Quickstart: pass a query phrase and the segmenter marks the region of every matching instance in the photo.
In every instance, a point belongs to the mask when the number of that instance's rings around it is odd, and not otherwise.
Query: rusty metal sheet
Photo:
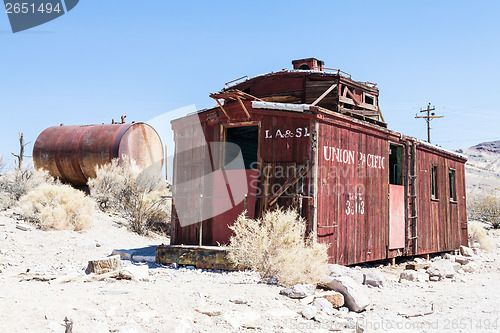
[[[165,245],[156,247],[156,263],[167,265],[174,263],[181,265],[187,265],[194,266],[201,269],[227,270],[230,271],[239,269],[231,264],[227,257],[227,250],[226,248],[214,246],[210,247],[185,246]]]

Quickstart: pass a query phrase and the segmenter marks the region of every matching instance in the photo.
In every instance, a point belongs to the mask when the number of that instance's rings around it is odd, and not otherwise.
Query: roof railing
[[[248,77],[246,74],[245,76],[243,76],[239,78],[233,80],[225,83],[226,87],[227,86],[231,83],[233,83],[237,81],[241,80],[245,78],[249,78]]]
[[[325,66],[324,70],[328,70],[330,71],[337,72],[337,74],[340,74],[341,73],[346,75],[349,76],[350,80],[352,77],[351,78],[351,74],[348,73],[339,69],[326,68]]]

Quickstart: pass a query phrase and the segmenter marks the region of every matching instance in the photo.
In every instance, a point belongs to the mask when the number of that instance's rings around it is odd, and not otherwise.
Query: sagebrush
[[[471,239],[475,242],[479,243],[481,248],[489,252],[493,251],[495,248],[493,241],[488,235],[485,228],[483,223],[475,221],[468,222],[468,234]]]
[[[124,156],[121,160],[115,159],[110,163],[97,168],[95,178],[89,179],[88,183],[91,195],[96,201],[102,210],[115,211],[130,221],[132,230],[140,234],[146,234],[152,231],[160,232],[166,234],[170,231],[170,222],[171,200],[165,197],[170,195],[169,188],[167,182],[159,177],[154,168],[143,170],[133,161]]]
[[[469,193],[467,200],[467,212],[469,221],[476,221],[480,222],[485,223],[496,229],[500,228],[500,193],[496,192],[480,193]]]
[[[92,216],[95,210],[95,203],[82,192],[68,185],[58,184],[46,184],[41,185],[30,191],[26,195],[22,196],[19,202],[19,210],[22,217],[26,220],[36,225],[43,230],[73,230],[78,231],[87,230],[92,225]]]
[[[20,170],[9,171],[5,174],[0,174],[0,209],[7,209],[15,205],[21,197],[42,184],[51,184],[55,183],[55,180],[49,176],[48,172],[43,170],[36,170],[31,167],[33,166],[28,166]]]
[[[236,265],[249,268],[260,273],[262,278],[276,277],[281,285],[292,285],[298,283],[317,283],[322,282],[327,270],[328,257],[327,253],[328,245],[317,243],[312,236],[306,236],[306,221],[302,218],[292,209],[278,209],[274,211],[267,211],[261,219],[248,219],[243,212],[231,227],[234,233],[230,240],[229,260]]]

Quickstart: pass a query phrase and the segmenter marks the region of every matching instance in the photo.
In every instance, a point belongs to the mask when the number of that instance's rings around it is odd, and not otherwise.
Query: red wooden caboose
[[[307,220],[309,232],[315,233],[319,242],[329,243],[330,262],[345,265],[404,256],[450,251],[467,242],[467,228],[464,166],[466,159],[458,154],[387,129],[378,105],[379,91],[374,83],[354,81],[345,71],[325,69],[323,62],[313,58],[292,61],[295,69],[269,73],[227,84],[222,91],[209,95],[217,101],[218,106],[173,121],[176,149],[174,164],[174,199],[171,244],[196,244],[211,245],[226,244],[231,234],[229,227],[245,208],[249,217],[260,217],[265,211],[278,207],[293,207]]]

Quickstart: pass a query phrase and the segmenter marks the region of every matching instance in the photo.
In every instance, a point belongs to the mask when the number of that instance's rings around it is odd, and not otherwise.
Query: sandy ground
[[[323,316],[321,321],[304,319],[301,313],[306,306],[303,302],[279,294],[282,287],[261,283],[257,274],[250,272],[211,272],[188,268],[172,268],[154,264],[122,260],[123,265],[146,276],[138,281],[109,279],[85,282],[87,261],[109,256],[114,249],[150,249],[157,244],[168,243],[168,238],[147,238],[129,232],[118,217],[95,213],[93,226],[88,232],[25,230],[16,228],[20,222],[11,210],[0,213],[0,332],[65,332],[72,322],[72,332],[321,332],[333,331],[352,332],[500,332],[500,248],[493,253],[482,254],[476,261],[480,264],[474,273],[457,272],[454,278],[435,282],[398,282],[405,265],[371,267],[367,266],[352,268],[352,275],[359,278],[367,271],[378,271],[385,279],[384,287],[378,288],[359,285],[372,301],[367,310],[359,314],[349,312],[344,308],[330,316]],[[498,235],[493,241],[500,243]]]

